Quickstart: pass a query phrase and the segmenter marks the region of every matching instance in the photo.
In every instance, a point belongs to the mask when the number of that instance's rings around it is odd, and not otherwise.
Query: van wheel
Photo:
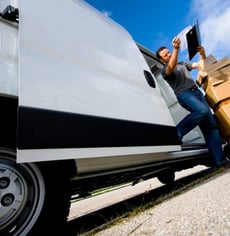
[[[58,175],[55,174],[55,168],[50,170],[46,167],[41,165],[41,166],[31,163],[26,163],[18,164],[15,160],[15,152],[10,150],[0,149],[0,213],[0,236],[17,236],[26,235],[30,236],[39,235],[50,233],[53,233],[59,229],[62,230],[65,224],[69,209],[69,204],[70,196],[66,179],[62,177],[61,173]]]
[[[160,182],[164,184],[170,184],[174,182],[175,178],[175,173],[172,171],[169,171],[165,172],[161,174],[158,176],[157,177]]]

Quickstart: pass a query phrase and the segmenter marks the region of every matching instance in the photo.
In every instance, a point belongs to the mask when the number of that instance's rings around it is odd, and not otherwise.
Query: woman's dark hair
[[[166,49],[166,47],[164,46],[160,47],[156,52],[156,57],[159,59],[162,57],[158,54],[164,49]]]

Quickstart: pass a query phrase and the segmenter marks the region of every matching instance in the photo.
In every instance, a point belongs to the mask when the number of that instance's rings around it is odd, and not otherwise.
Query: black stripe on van
[[[19,107],[18,129],[17,136],[17,145],[19,149],[35,149],[58,148],[81,148],[104,147],[140,146],[150,146],[173,145],[179,144],[175,127],[153,124],[124,120],[102,117],[79,114],[61,112],[56,111],[23,107]]]

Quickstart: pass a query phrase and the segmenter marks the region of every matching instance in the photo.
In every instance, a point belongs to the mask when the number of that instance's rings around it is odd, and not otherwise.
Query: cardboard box
[[[229,99],[230,99],[230,78],[226,78],[228,79],[210,79],[208,84],[208,81],[206,87],[205,91],[206,93],[206,98],[210,106],[210,107],[214,108],[217,105],[224,100]]]
[[[229,135],[230,137],[230,99],[229,99],[223,102],[219,105],[217,110],[215,110],[215,116],[217,124],[220,130],[221,134],[225,140]]]
[[[230,73],[230,66],[225,66],[227,67],[224,67],[220,69],[215,71],[211,71],[207,72],[208,76],[214,77],[218,77],[226,75],[228,73]]]
[[[203,70],[207,72],[208,74],[212,72],[217,71],[225,67],[230,66],[230,59],[228,57],[224,57],[224,58],[214,63],[209,64],[205,64]]]
[[[228,74],[229,76],[230,72],[230,60],[228,57],[224,57],[222,60],[216,61],[216,59],[211,55],[209,55],[204,61],[202,60],[198,63],[199,71],[197,77],[197,81],[198,85],[201,85],[206,82],[207,75],[209,77],[220,77],[224,76]]]
[[[200,60],[198,64],[199,68],[200,69],[198,70],[205,71],[207,67],[217,62],[216,58],[212,55],[208,55],[210,56],[207,56],[205,60]]]
[[[227,77],[225,76],[221,77],[208,77],[203,81],[202,86],[205,92],[207,92],[211,86],[214,86],[215,84],[222,83],[223,79],[225,81]]]
[[[207,72],[203,71],[199,71],[197,75],[196,81],[199,86],[200,86],[205,83],[208,78],[208,76]]]

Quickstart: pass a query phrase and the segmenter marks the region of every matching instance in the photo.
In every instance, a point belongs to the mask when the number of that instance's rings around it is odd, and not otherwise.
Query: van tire
[[[0,168],[1,172],[0,185],[0,200],[2,204],[0,206],[1,215],[0,222],[0,236],[18,236],[25,235],[29,236],[46,235],[65,235],[66,230],[65,229],[70,206],[70,191],[68,178],[60,170],[55,163],[50,162],[49,166],[45,163],[40,164],[30,163],[16,163],[16,156],[15,151],[2,148],[0,148]]]
[[[164,184],[170,184],[174,182],[175,178],[175,172],[171,171],[166,171],[168,172],[165,172],[161,174],[158,176],[157,177],[160,182]]]

